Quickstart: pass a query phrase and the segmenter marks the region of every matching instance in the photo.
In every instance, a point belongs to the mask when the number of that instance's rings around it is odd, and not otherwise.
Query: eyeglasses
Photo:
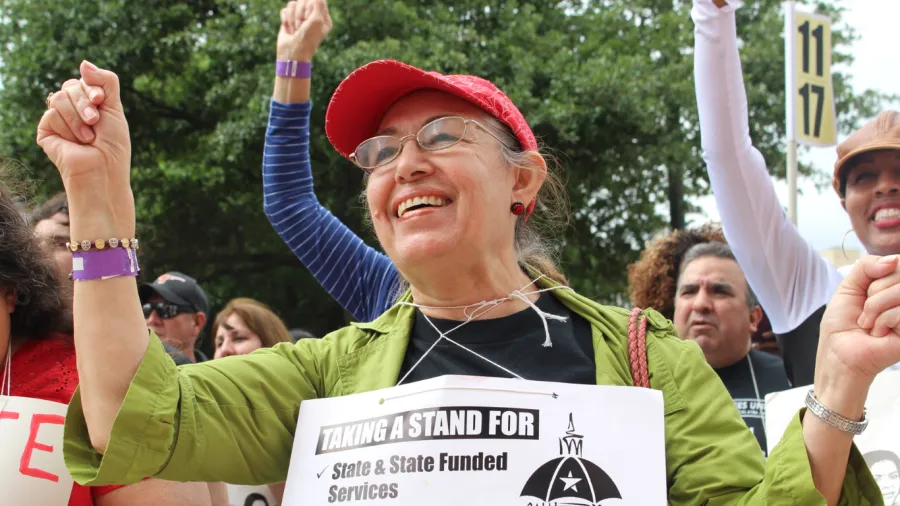
[[[373,137],[361,143],[348,158],[370,175],[375,169],[391,162],[399,156],[406,141],[410,138],[415,138],[419,146],[425,151],[436,151],[446,149],[459,143],[464,137],[467,132],[468,125],[472,123],[486,132],[497,140],[502,145],[509,148],[500,138],[477,121],[457,116],[447,116],[430,122],[422,127],[416,134],[399,137],[386,135]]]
[[[160,319],[170,319],[182,313],[195,313],[197,312],[195,308],[191,306],[186,306],[168,303],[169,302],[157,302],[155,303],[144,303],[142,306],[143,312],[145,319],[149,317],[152,312],[155,310]]]

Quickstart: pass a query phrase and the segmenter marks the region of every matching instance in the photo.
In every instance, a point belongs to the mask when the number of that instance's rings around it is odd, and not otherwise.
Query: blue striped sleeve
[[[279,235],[327,292],[358,321],[372,321],[393,304],[400,280],[398,271],[387,256],[367,245],[346,226],[319,203],[314,192],[312,172],[309,156],[309,125],[311,102],[296,104],[284,104],[272,100],[263,159],[264,212]]]

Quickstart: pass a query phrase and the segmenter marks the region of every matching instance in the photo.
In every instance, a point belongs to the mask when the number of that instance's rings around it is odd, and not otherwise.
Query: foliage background
[[[625,292],[625,272],[647,239],[668,227],[683,228],[689,198],[709,192],[701,155],[692,74],[693,27],[689,16],[690,2],[675,0],[527,1],[503,0],[332,0],[330,7],[335,27],[314,60],[312,156],[317,193],[323,204],[374,245],[374,235],[365,227],[361,202],[362,173],[333,152],[323,133],[324,113],[332,91],[346,74],[370,60],[390,58],[446,73],[472,73],[494,80],[517,103],[544,144],[552,148],[564,167],[573,210],[572,227],[552,231],[560,240],[562,265],[578,291],[602,301],[618,301]],[[271,304],[292,327],[305,327],[321,335],[346,323],[346,315],[321,289],[272,230],[263,212],[260,169],[281,0],[144,0],[4,0],[0,10],[0,152],[28,166],[44,197],[62,189],[56,172],[33,141],[46,95],[75,74],[83,58],[119,74],[133,141],[133,177],[144,256],[142,268],[152,276],[174,268],[198,277],[218,308],[233,296],[250,296]],[[751,0],[737,12],[744,70],[750,104],[752,136],[776,177],[784,173],[784,56],[780,0]],[[846,129],[873,114],[883,98],[870,91],[853,95],[846,75],[834,75],[839,121]],[[846,62],[853,31],[841,23],[841,10],[825,2],[815,7],[835,20],[833,63]]]

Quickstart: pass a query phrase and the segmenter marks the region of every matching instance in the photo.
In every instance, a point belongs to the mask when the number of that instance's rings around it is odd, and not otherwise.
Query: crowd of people
[[[36,140],[59,170],[66,192],[23,214],[9,179],[0,190],[0,354],[10,395],[67,403],[64,446],[67,467],[76,481],[69,504],[228,505],[226,483],[267,485],[281,501],[301,401],[363,392],[450,374],[502,377],[591,385],[636,385],[628,344],[631,311],[602,305],[571,290],[541,226],[562,227],[568,214],[564,186],[520,110],[495,84],[476,76],[438,74],[392,60],[374,61],[353,71],[335,91],[326,113],[325,132],[336,151],[364,171],[366,207],[381,248],[367,244],[317,201],[309,157],[311,61],[333,25],[325,0],[296,0],[282,9],[276,52],[276,73],[262,164],[264,211],[278,234],[320,285],[359,322],[320,339],[289,328],[265,303],[241,297],[230,300],[216,316],[198,280],[182,272],[167,272],[139,286],[139,241],[130,180],[130,139],[115,72],[82,61],[79,76],[49,95]],[[900,365],[900,217],[900,116],[888,110],[839,145],[833,187],[869,255],[840,273],[806,243],[779,206],[764,160],[750,139],[734,7],[725,0],[694,0],[695,76],[704,158],[723,223],[657,237],[629,270],[629,294],[645,325],[648,387],[664,392],[666,480],[669,504],[895,504],[899,488],[897,456],[858,452],[852,438],[864,429],[866,392],[877,374]],[[807,408],[797,413],[780,442],[765,439],[765,395],[808,384]],[[207,328],[215,352],[211,360],[198,351],[198,340]]]

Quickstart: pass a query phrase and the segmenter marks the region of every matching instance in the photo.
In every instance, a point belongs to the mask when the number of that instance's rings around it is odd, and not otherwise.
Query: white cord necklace
[[[752,360],[749,351],[746,356],[748,361],[749,366],[754,389],[757,401],[762,401],[754,369]]]
[[[5,363],[3,380],[0,384],[0,396],[4,396],[3,402],[0,406],[0,411],[3,411],[11,396],[11,367],[12,345],[11,337],[7,350],[7,354]]]
[[[762,422],[763,435],[767,438],[765,410],[765,404],[761,396],[757,381],[751,355],[752,349],[746,356],[749,366],[755,394],[758,402],[757,406],[759,409],[760,415]]]
[[[522,300],[532,308],[542,320],[545,336],[544,347],[551,347],[552,343],[547,320],[566,321],[567,317],[555,315],[542,311],[527,296],[557,289],[572,289],[566,286],[558,286],[527,292],[522,291],[546,276],[541,275],[520,289],[512,292],[506,297],[464,306],[440,307],[419,305],[413,302],[400,302],[399,304],[415,307],[419,309],[462,309],[466,319],[446,332],[442,332],[423,311],[422,315],[425,319],[440,336],[435,341],[398,382],[396,386],[400,386],[441,340],[445,340],[510,374],[518,379],[524,379],[522,376],[472,350],[460,343],[446,336],[450,333],[496,309],[502,303],[516,299]]]

